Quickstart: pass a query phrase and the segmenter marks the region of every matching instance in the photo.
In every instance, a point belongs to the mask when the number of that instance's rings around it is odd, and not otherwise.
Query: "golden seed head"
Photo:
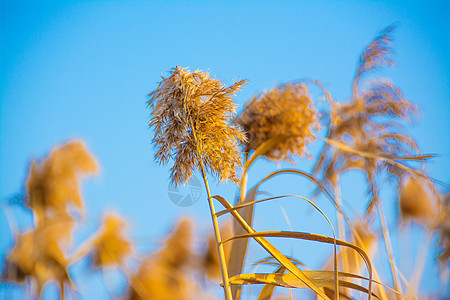
[[[192,256],[193,236],[193,221],[188,218],[183,218],[178,221],[173,230],[169,234],[165,241],[165,245],[163,249],[162,248],[158,255],[158,260],[162,263],[166,265],[171,269],[179,269],[188,264]]]
[[[84,207],[79,189],[80,181],[80,175],[96,174],[98,167],[95,159],[87,150],[83,142],[79,141],[72,141],[57,148],[56,147],[42,163],[37,164],[33,161],[31,165],[28,179],[26,184],[29,199],[27,205],[33,209],[39,207],[43,209],[52,209],[58,212],[62,212],[71,204],[80,209]]]
[[[141,263],[136,273],[130,276],[130,287],[126,299],[132,300],[143,299],[194,299],[198,292],[190,274],[188,267],[192,267],[193,253],[193,221],[188,218],[183,218],[178,221],[173,230],[169,233],[164,242],[164,246],[159,251],[148,256]]]
[[[401,216],[403,220],[411,219],[424,225],[429,226],[433,226],[435,222],[439,219],[439,215],[436,198],[432,194],[425,180],[421,180],[412,176],[411,176],[401,188],[400,191],[399,203]]]
[[[174,165],[171,170],[171,178],[176,184],[187,182],[192,175],[193,170],[200,168],[200,159],[206,168],[218,176],[220,180],[231,180],[236,181],[236,167],[240,165],[238,146],[238,141],[246,139],[243,133],[239,128],[229,124],[229,120],[235,112],[235,104],[231,97],[246,83],[244,79],[226,88],[220,81],[210,77],[208,73],[199,71],[190,72],[187,68],[177,67],[171,70],[170,77],[163,77],[157,89],[149,94],[150,99],[148,103],[153,115],[150,121],[150,125],[155,131],[153,142],[157,152],[154,158],[162,164],[166,164],[170,158],[174,158]]]
[[[113,214],[104,215],[103,223],[98,236],[93,243],[93,253],[92,255],[94,267],[103,267],[115,265],[121,265],[127,257],[132,251],[131,241],[124,235],[124,230],[127,226],[127,222],[118,216]]]
[[[48,281],[69,281],[69,277],[67,269],[69,262],[65,254],[71,239],[71,234],[74,224],[73,219],[59,216],[55,217],[47,217],[44,223],[40,223],[37,227],[24,233],[20,233],[16,235],[16,243],[6,259],[6,267],[3,279],[21,283],[28,277],[34,278],[39,283],[38,290],[39,292]]]
[[[259,95],[255,95],[246,105],[243,112],[235,121],[244,129],[247,134],[248,141],[245,145],[245,151],[248,152],[257,149],[261,144],[270,139],[278,137],[285,137],[285,139],[267,152],[264,156],[269,159],[277,161],[284,160],[291,160],[294,155],[302,157],[307,155],[306,146],[312,143],[316,138],[313,130],[319,130],[319,124],[315,107],[306,84],[286,84]]]

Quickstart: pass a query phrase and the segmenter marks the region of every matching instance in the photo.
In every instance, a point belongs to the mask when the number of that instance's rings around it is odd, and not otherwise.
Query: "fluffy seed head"
[[[189,274],[189,270],[193,257],[193,220],[186,218],[179,220],[164,242],[164,247],[157,252],[147,257],[138,268],[137,273],[130,276],[130,288],[126,299],[132,300],[149,299],[178,299],[182,300],[195,299],[194,295],[198,294],[192,279]]]
[[[127,224],[123,219],[116,215],[112,214],[109,214],[104,217],[102,227],[97,238],[93,241],[93,253],[92,255],[94,267],[103,267],[115,265],[121,265],[129,254],[131,254],[132,250],[131,242],[125,236],[123,232]]]
[[[171,170],[171,179],[176,183],[184,183],[188,181],[194,169],[199,168],[199,161],[203,161],[206,168],[218,176],[220,180],[231,180],[236,181],[236,168],[240,163],[237,141],[246,139],[243,133],[239,128],[229,124],[230,117],[235,113],[235,105],[231,97],[246,83],[244,79],[226,88],[220,81],[210,77],[208,73],[199,71],[190,72],[187,68],[177,67],[171,70],[169,77],[163,78],[157,89],[150,94],[148,103],[153,116],[150,121],[150,125],[155,131],[153,142],[157,152],[154,158],[162,164],[166,164],[169,159],[174,159],[174,165]]]
[[[242,114],[236,119],[236,123],[240,125],[247,132],[248,141],[245,145],[245,151],[248,152],[257,149],[261,144],[270,139],[278,137],[284,137],[283,141],[279,143],[265,154],[266,158],[277,161],[284,160],[290,160],[294,154],[302,157],[307,154],[306,145],[311,144],[316,138],[312,130],[319,130],[319,124],[316,111],[306,84],[286,84],[259,95],[255,95],[246,105]]]
[[[45,224],[41,224],[36,228],[16,235],[16,242],[6,259],[6,267],[1,279],[21,283],[26,279],[31,278],[35,279],[38,284],[38,293],[40,293],[45,284],[50,281],[62,282],[63,281],[70,281],[67,269],[69,261],[66,256],[66,251],[71,238],[71,233],[74,223],[72,219],[59,217],[47,217]]]
[[[400,188],[400,196],[399,203],[401,216],[403,220],[410,219],[428,226],[432,226],[439,218],[439,216],[436,198],[432,194],[425,180],[421,180],[411,176],[404,185]]]
[[[62,212],[71,204],[80,209],[84,208],[80,192],[80,176],[92,174],[96,173],[98,168],[95,158],[88,152],[83,142],[75,140],[54,149],[48,157],[42,163],[36,164],[33,160],[30,170],[26,185],[29,199],[27,204],[30,208],[35,209],[39,207],[46,210],[52,209],[58,212]]]

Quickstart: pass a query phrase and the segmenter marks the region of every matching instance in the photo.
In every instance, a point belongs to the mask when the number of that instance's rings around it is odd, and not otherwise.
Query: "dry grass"
[[[170,158],[174,160],[174,165],[171,170],[171,179],[176,183],[186,183],[192,175],[193,170],[200,169],[199,160],[203,160],[206,168],[214,173],[222,180],[237,180],[236,168],[241,164],[239,157],[238,142],[245,140],[245,136],[239,127],[231,126],[228,122],[235,110],[235,105],[231,97],[247,82],[242,80],[228,87],[224,86],[220,81],[210,77],[208,73],[197,71],[191,72],[184,68],[176,67],[171,72],[169,77],[163,79],[156,90],[149,94],[150,98],[148,103],[152,114],[150,125],[155,131],[153,142],[157,152],[154,158],[162,164],[166,164]]]
[[[6,259],[2,280],[35,286],[32,294],[39,298],[46,283],[57,282],[63,300],[67,289],[72,292],[76,289],[68,269],[82,259],[91,258],[93,268],[108,272],[112,269],[119,270],[126,277],[128,285],[124,299],[181,300],[216,298],[209,291],[211,285],[223,287],[223,296],[228,300],[244,298],[245,285],[261,285],[257,299],[279,299],[278,290],[282,288],[309,290],[320,299],[352,299],[356,294],[383,299],[419,298],[418,294],[398,270],[390,240],[390,230],[385,219],[379,192],[388,185],[381,184],[380,178],[395,178],[394,190],[398,188],[398,206],[403,221],[410,220],[423,225],[432,234],[439,232],[441,239],[441,252],[439,257],[444,273],[448,271],[450,252],[448,214],[450,203],[448,193],[443,203],[437,188],[423,168],[430,155],[422,155],[412,136],[407,135],[403,125],[416,119],[418,108],[404,97],[400,89],[387,79],[376,78],[364,83],[367,74],[392,64],[392,34],[395,27],[389,26],[364,50],[359,60],[353,82],[353,94],[347,102],[340,104],[319,81],[286,83],[252,98],[239,116],[235,116],[234,94],[247,82],[243,80],[228,86],[204,72],[175,67],[149,95],[150,125],[155,134],[153,140],[156,161],[164,165],[173,160],[170,178],[176,184],[185,184],[196,170],[202,174],[214,233],[203,240],[201,250],[193,246],[196,239],[193,220],[186,218],[180,219],[162,241],[162,246],[151,253],[136,254],[133,240],[127,233],[128,222],[117,214],[105,214],[100,228],[81,244],[74,247],[71,242],[73,233],[83,221],[84,205],[80,191],[81,177],[97,173],[98,165],[83,143],[76,141],[57,147],[41,162],[32,162],[26,184],[26,207],[33,211],[34,225],[26,232],[14,232],[16,240]],[[295,230],[289,231],[255,231],[253,224],[257,206],[263,203],[288,198],[304,201],[320,214],[333,233],[329,236]],[[314,142],[322,129],[309,89],[311,83],[322,88],[327,97],[330,108],[324,147],[319,154],[312,175],[302,170],[290,169],[271,171],[247,191],[248,170],[262,157],[277,161],[309,157],[307,146]],[[294,175],[310,181],[332,204],[336,211],[337,234],[334,224],[321,208],[324,203],[311,201],[304,195],[312,191],[301,191],[302,195],[274,195],[261,199],[262,186],[276,176]],[[303,258],[287,256],[271,242],[273,238],[311,241],[331,246],[334,252],[323,269],[316,270],[300,262]],[[366,210],[350,218],[343,206],[345,196],[340,193],[340,178],[345,172],[356,169],[365,173],[369,194]],[[222,181],[232,180],[236,185],[235,206],[220,195],[212,195],[206,172],[211,172]],[[371,258],[383,240],[386,247],[387,258],[380,267],[390,265],[393,282],[381,283]],[[258,265],[272,266],[274,270],[268,273],[245,273],[243,267],[251,261]],[[255,258],[248,249],[249,238],[265,251],[267,258]],[[421,257],[417,257],[411,284],[420,282],[423,266]],[[233,221],[219,227],[218,218],[230,215]],[[382,229],[376,228],[373,218],[377,212]],[[216,213],[215,201],[225,209]]]
[[[290,83],[273,89],[260,95],[256,95],[246,104],[243,113],[236,118],[235,122],[243,128],[247,134],[247,141],[244,145],[244,152],[254,151],[266,141],[279,137],[283,138],[283,141],[278,143],[263,155],[266,158],[277,161],[284,160],[291,160],[294,156],[303,157],[307,155],[306,146],[312,143],[316,138],[314,132],[319,130],[319,126],[316,109],[306,84],[290,84]]]

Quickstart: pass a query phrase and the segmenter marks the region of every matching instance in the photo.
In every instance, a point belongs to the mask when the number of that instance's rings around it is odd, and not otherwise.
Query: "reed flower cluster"
[[[16,234],[16,241],[6,260],[6,267],[3,275],[3,279],[19,283],[23,283],[30,278],[36,283],[39,295],[45,284],[50,281],[55,281],[60,284],[70,283],[69,275],[67,270],[69,262],[67,255],[67,249],[71,239],[73,220],[63,220],[60,218],[53,218],[48,220],[45,224],[40,224],[38,227],[23,233]]]
[[[439,232],[441,250],[438,259],[447,273],[450,256],[450,195],[442,201],[434,181],[420,168],[431,155],[421,155],[414,139],[405,133],[403,122],[412,122],[418,110],[390,80],[375,77],[362,87],[362,79],[371,71],[393,64],[391,43],[394,26],[389,26],[362,53],[354,76],[352,97],[343,104],[334,101],[324,86],[317,80],[293,81],[252,97],[237,117],[233,97],[247,81],[241,80],[228,87],[205,72],[175,66],[149,96],[148,106],[151,111],[150,127],[154,130],[153,146],[156,150],[155,160],[164,165],[173,160],[170,177],[174,184],[185,184],[199,169],[205,186],[214,233],[202,239],[202,247],[197,247],[193,219],[181,218],[153,252],[134,257],[133,241],[127,234],[127,221],[115,214],[105,214],[100,227],[78,247],[71,249],[73,232],[83,219],[84,205],[80,190],[81,178],[98,172],[97,162],[81,141],[73,141],[55,148],[45,160],[31,163],[26,184],[25,208],[33,212],[33,226],[24,232],[14,232],[16,241],[6,258],[1,279],[23,284],[31,282],[38,300],[46,284],[52,281],[58,283],[61,299],[65,299],[65,290],[75,291],[76,287],[70,276],[69,268],[81,259],[90,257],[94,272],[111,270],[121,272],[127,287],[111,297],[131,300],[212,299],[209,282],[219,288],[219,277],[226,300],[238,300],[258,292],[258,299],[276,299],[275,288],[295,288],[313,290],[320,299],[352,299],[354,292],[384,300],[421,296],[409,286],[419,286],[425,261],[416,255],[416,266],[409,282],[401,283],[380,196],[381,179],[395,179],[398,189],[398,205],[402,220],[411,220],[425,226],[430,238],[434,232]],[[272,201],[282,201],[289,198],[295,198],[311,205],[331,227],[333,236],[300,231],[257,231],[254,226],[256,206]],[[317,139],[320,128],[318,115],[309,89],[314,87],[305,82],[310,82],[322,88],[331,107],[326,142],[312,174],[294,168],[272,171],[247,190],[249,167],[261,156],[277,162],[310,156],[306,148]],[[323,193],[336,209],[337,231],[319,203],[300,195],[285,194],[273,195],[260,187],[273,178],[285,175],[294,175],[310,180],[318,191]],[[285,255],[268,238],[288,238],[322,243],[335,247],[331,257],[322,270],[312,270],[299,258]],[[352,217],[348,217],[340,187],[340,174],[352,169],[361,170],[367,178],[369,199],[367,210],[361,214],[352,209]],[[394,290],[381,283],[376,268],[371,259],[380,244],[385,244]],[[222,196],[212,194],[208,181],[207,170],[223,181],[232,180],[237,186],[234,206]],[[253,239],[268,255],[252,264],[248,260],[249,239]],[[378,213],[382,236],[372,228],[374,211]],[[255,273],[260,266],[275,268],[272,273]],[[262,284],[262,289],[243,290],[245,285]],[[231,214],[232,220],[219,223],[219,218]],[[220,202],[224,210],[215,212],[214,202]],[[245,165],[238,179],[237,170],[243,159]],[[256,266],[254,273],[245,273],[252,265]],[[422,253],[427,253],[429,245],[425,243]],[[403,285],[409,289],[404,295]],[[290,228],[291,223],[283,211]]]
[[[127,223],[120,216],[112,214],[108,214],[104,216],[101,228],[100,227],[98,235],[91,244],[92,250],[92,259],[95,267],[103,267],[123,264],[125,259],[131,254],[132,250],[131,243],[124,233]]]
[[[256,95],[246,104],[243,113],[236,118],[235,123],[240,125],[246,131],[248,140],[244,145],[245,152],[255,151],[264,142],[274,138],[281,137],[280,142],[264,154],[266,158],[277,161],[284,160],[292,160],[292,157],[296,155],[303,158],[307,153],[306,146],[312,143],[316,138],[314,131],[319,129],[319,124],[315,107],[307,86],[306,84],[293,84],[289,83],[275,88],[260,95]]]
[[[435,227],[438,223],[440,218],[438,202],[429,184],[426,180],[410,176],[402,185],[400,189],[399,206],[401,217],[404,221],[413,220],[430,228]]]
[[[170,76],[163,78],[156,90],[149,94],[150,99],[148,103],[152,113],[150,125],[155,131],[153,143],[157,151],[155,159],[165,165],[169,159],[174,158],[174,164],[171,170],[171,179],[176,183],[184,183],[188,181],[194,170],[200,168],[200,160],[204,163],[206,168],[218,176],[220,180],[237,180],[236,169],[241,163],[239,158],[238,141],[245,141],[245,136],[240,128],[229,124],[229,120],[235,112],[235,106],[232,96],[247,82],[243,80],[239,81],[232,85],[227,87],[218,80],[211,78],[208,73],[199,71],[190,72],[187,68],[177,67],[171,71]]]
[[[195,293],[195,285],[191,283],[188,270],[188,266],[192,267],[193,259],[193,225],[192,220],[185,218],[178,221],[173,230],[168,235],[164,242],[164,246],[157,252],[147,256],[140,265],[136,273],[130,276],[130,287],[128,292],[127,299],[159,299],[163,300],[176,299],[191,299]]]
[[[30,168],[29,175],[26,185],[27,186],[28,200],[27,205],[35,211],[39,210],[42,211],[65,212],[73,206],[81,211],[84,207],[80,191],[80,180],[81,176],[90,175],[95,174],[98,170],[97,162],[87,150],[83,142],[75,140],[59,147],[53,150],[47,159],[40,163],[33,161]]]
[[[385,170],[401,178],[409,174],[403,170],[396,168],[392,163],[379,158],[388,157],[393,159],[397,157],[419,155],[420,151],[414,139],[405,133],[403,122],[412,122],[418,114],[418,107],[404,97],[402,92],[390,80],[383,78],[370,79],[363,88],[359,86],[362,78],[367,73],[392,64],[392,32],[395,27],[389,26],[363,51],[355,75],[353,83],[353,96],[343,104],[333,101],[330,114],[331,118],[327,138],[344,145],[346,149],[333,146],[327,144],[320,155],[317,165],[314,170],[314,174],[323,173],[323,178],[335,188],[340,174],[352,169],[362,170],[367,176],[372,198],[368,205],[367,214],[372,212],[375,203],[378,199],[376,176]]]
[[[27,206],[32,209],[35,217],[35,227],[23,233],[16,233],[16,243],[6,259],[6,266],[4,270],[3,279],[21,283],[26,279],[32,279],[36,284],[38,298],[47,281],[56,281],[64,291],[64,284],[72,284],[69,277],[68,270],[70,259],[67,253],[71,243],[72,232],[76,224],[76,220],[72,213],[73,208],[82,213],[84,207],[80,191],[80,180],[82,175],[94,174],[98,168],[95,158],[88,152],[84,144],[80,141],[72,141],[54,149],[46,159],[39,163],[32,162],[26,184],[27,192]]]

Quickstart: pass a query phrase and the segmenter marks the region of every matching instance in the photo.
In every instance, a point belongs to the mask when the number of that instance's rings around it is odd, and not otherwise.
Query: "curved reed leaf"
[[[348,247],[356,250],[363,259],[366,264],[368,270],[369,276],[369,290],[372,291],[372,266],[369,258],[363,249],[353,244],[344,241],[329,237],[321,235],[309,233],[298,232],[276,231],[266,231],[262,232],[258,232],[250,233],[239,236],[235,236],[227,239],[222,242],[224,243],[235,239],[246,238],[271,237],[291,238],[295,238],[320,242],[325,243],[333,244],[335,243],[339,245]],[[370,300],[370,293],[369,298]]]
[[[334,271],[311,271],[307,270],[309,271],[304,271],[312,280],[319,279],[331,279],[334,275]],[[370,279],[364,276],[346,272],[338,272],[338,276],[341,278],[348,278],[359,279],[363,280],[370,281]],[[372,282],[377,284],[386,288],[405,299],[409,300],[410,299],[406,296],[387,286],[378,281],[372,279]],[[284,268],[280,266],[275,272],[281,274],[278,269]],[[372,295],[373,295],[378,298],[373,292]],[[245,275],[253,275],[251,274],[242,274]],[[234,277],[230,279],[233,280]]]
[[[282,274],[276,273],[269,274],[259,273],[254,273],[252,274],[243,274],[230,278],[230,284],[268,284],[276,286],[295,288],[310,288],[291,273]],[[305,271],[305,275],[306,273],[316,285],[322,288],[334,288],[334,281],[333,275],[329,276],[324,276],[323,271]],[[374,297],[379,298],[376,294],[368,292],[369,290],[357,284],[341,279],[339,282],[339,286],[349,288],[363,292]]]
[[[288,259],[276,248],[263,237],[257,235],[254,239],[270,254],[298,278],[302,281],[309,287],[317,294],[322,298],[327,300],[330,298],[306,276],[303,273],[300,269],[299,269]],[[245,230],[251,234],[257,232],[251,227],[247,223],[237,211],[231,211],[232,216],[236,219]],[[212,197],[219,201],[226,209],[230,209],[232,207],[230,203],[221,196],[216,195]]]
[[[248,243],[248,239],[241,239],[232,244],[231,249],[230,256],[228,260],[228,271],[231,276],[243,273],[242,272],[247,250]],[[253,187],[247,194],[243,202],[240,206],[241,210],[240,210],[242,218],[252,227],[254,205],[253,207],[254,202],[257,192],[257,187]],[[237,235],[244,234],[246,231],[234,218],[233,222],[234,234]],[[232,293],[233,299],[237,300],[240,298],[240,294],[241,286],[233,286],[232,289]],[[217,212],[215,216],[220,216]]]
[[[265,264],[269,265],[278,266],[276,267],[283,266],[281,265],[275,261],[271,261],[269,260],[274,260],[274,258],[270,256],[260,260],[252,264],[255,265]],[[299,265],[304,268],[304,269],[309,271],[310,269],[304,264],[298,260],[292,257],[286,256],[288,259],[292,261],[295,265]]]
[[[243,169],[243,173],[246,173],[250,167],[254,162],[257,158],[263,155],[269,151],[275,146],[280,143],[284,140],[289,138],[292,136],[286,135],[284,136],[277,136],[269,139],[265,141],[256,149],[251,157],[245,164]]]
[[[272,296],[276,286],[277,285],[266,283],[262,290],[261,291],[258,297],[258,300],[270,300]],[[286,268],[282,266],[281,266],[277,268],[277,270],[273,273],[275,274],[284,275],[286,271]]]
[[[316,178],[316,177],[309,174],[300,170],[294,169],[286,169],[282,170],[279,170],[271,173],[264,178],[259,182],[258,182],[257,186],[261,185],[264,182],[278,175],[285,174],[290,174],[299,175],[307,178],[311,180],[327,197],[335,207],[338,211],[344,218],[348,224],[352,227],[351,224],[350,220],[337,202],[334,196],[325,185],[322,181]]]
[[[333,238],[335,239],[336,237],[334,228],[331,222],[324,212],[315,204],[310,200],[304,197],[296,195],[282,195],[284,196],[273,197],[245,203],[236,208],[236,206],[230,210],[227,210],[223,211],[224,213],[233,210],[237,209],[251,205],[253,212],[253,205],[260,202],[289,197],[297,197],[305,200],[309,202],[315,209],[321,213],[329,224],[332,230],[333,234]],[[334,244],[334,252],[333,256],[334,260],[334,270],[337,272],[338,269],[337,252],[336,244]],[[253,199],[256,195],[256,189],[258,185],[251,190],[251,191],[253,195]],[[338,280],[337,273],[336,274],[336,279],[335,277],[336,283],[336,291],[338,287]],[[242,268],[241,267],[240,273],[242,272]],[[245,241],[249,241],[246,238]],[[238,233],[234,234],[238,235]],[[244,253],[246,252],[242,252],[240,253]],[[243,264],[243,259],[242,262]]]

